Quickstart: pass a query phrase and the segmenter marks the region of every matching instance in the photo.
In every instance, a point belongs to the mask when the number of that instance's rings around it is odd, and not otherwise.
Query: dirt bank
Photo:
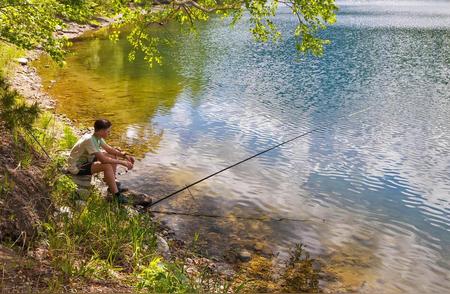
[[[0,195],[0,241],[5,241],[14,242],[18,244],[24,244],[36,236],[36,226],[44,220],[51,206],[47,188],[43,176],[43,168],[46,162],[33,150],[23,150],[26,148],[22,138],[14,139],[11,133],[5,127],[2,121],[0,121],[0,135],[2,139],[0,146],[0,183],[2,186],[2,192]],[[29,154],[34,164],[35,165],[24,168],[19,160],[22,154]]]

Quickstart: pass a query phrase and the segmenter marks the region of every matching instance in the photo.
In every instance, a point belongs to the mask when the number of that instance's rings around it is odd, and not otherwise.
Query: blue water
[[[179,80],[174,102],[160,105],[149,115],[131,123],[120,122],[125,129],[119,139],[133,145],[142,133],[158,139],[141,157],[134,170],[121,178],[131,187],[155,195],[164,195],[281,141],[322,126],[322,129],[225,172],[160,204],[157,209],[197,214],[227,215],[223,218],[159,215],[174,227],[178,235],[189,242],[196,231],[212,255],[222,254],[233,247],[258,248],[265,247],[283,256],[294,243],[303,242],[309,251],[327,264],[326,270],[337,275],[340,281],[326,285],[330,289],[347,288],[363,292],[427,292],[444,293],[450,290],[450,1],[342,1],[337,23],[322,34],[333,41],[322,58],[302,57],[296,54],[293,39],[289,34],[277,44],[255,44],[248,32],[248,24],[245,20],[232,30],[217,19],[201,27],[199,39],[172,33],[177,47],[165,53],[164,67],[172,69],[158,74],[160,79]],[[128,80],[129,93],[116,112],[131,112],[134,94],[140,97],[155,88],[150,81],[148,86],[132,87],[133,79]],[[292,31],[296,20],[282,8],[276,22],[285,31]],[[114,58],[99,62],[105,76],[109,73],[105,67]],[[266,218],[262,220],[245,220],[237,217]],[[121,75],[114,64],[114,77]],[[85,65],[82,60],[75,60],[81,68]],[[99,46],[111,46],[104,39]],[[146,77],[140,68],[138,79]],[[149,93],[147,99],[157,99]]]

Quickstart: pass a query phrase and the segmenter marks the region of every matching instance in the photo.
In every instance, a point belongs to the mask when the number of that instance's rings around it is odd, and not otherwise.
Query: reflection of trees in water
[[[46,89],[58,100],[58,111],[84,126],[91,126],[94,120],[101,117],[111,120],[113,124],[113,130],[110,141],[140,155],[157,148],[164,132],[154,132],[151,120],[159,112],[167,112],[175,105],[180,94],[187,89],[191,90],[190,96],[197,96],[203,85],[203,69],[206,65],[206,50],[198,39],[193,40],[187,36],[180,36],[178,26],[169,26],[162,29],[151,28],[159,35],[174,39],[171,45],[166,47],[163,52],[164,65],[151,68],[137,55],[136,62],[128,61],[128,54],[131,49],[124,36],[115,43],[111,42],[108,38],[108,28],[75,40],[73,50],[74,54],[67,57],[67,66],[60,67],[44,55],[36,64]],[[133,129],[134,136],[129,136],[130,128]],[[191,52],[196,52],[193,57]]]
[[[128,126],[124,132],[121,132],[121,137],[117,143],[124,148],[129,152],[134,155],[138,157],[144,157],[147,152],[153,152],[158,149],[164,133],[163,130],[156,132],[150,124],[139,126]]]

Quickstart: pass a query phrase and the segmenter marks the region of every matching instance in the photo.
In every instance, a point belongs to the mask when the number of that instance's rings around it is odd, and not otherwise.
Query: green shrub
[[[66,150],[70,149],[74,146],[78,139],[76,135],[74,134],[72,130],[69,126],[65,126],[63,130],[63,135],[59,143],[61,149],[65,149]]]
[[[31,131],[33,127],[33,124],[38,117],[40,111],[38,107],[37,102],[30,106],[26,105],[25,101],[20,96],[16,91],[11,91],[6,83],[3,79],[0,79],[0,119],[2,119],[7,127],[12,130],[17,130],[21,128],[27,131]]]
[[[189,278],[182,266],[180,266],[174,263],[165,263],[159,258],[154,258],[147,266],[143,267],[138,276],[139,281],[137,285],[137,289],[144,289],[150,292],[155,293],[190,293],[197,292],[190,284]]]
[[[33,134],[41,146],[48,152],[53,151],[55,146],[55,137],[57,136],[56,123],[54,117],[51,113],[47,112],[41,112],[38,118],[33,126]],[[33,140],[29,142],[34,145],[38,143]],[[42,147],[37,146],[37,151]]]
[[[65,175],[59,175],[53,183],[52,196],[52,200],[55,205],[60,206],[67,205],[71,204],[72,200],[76,199],[77,193],[77,186],[69,176]]]

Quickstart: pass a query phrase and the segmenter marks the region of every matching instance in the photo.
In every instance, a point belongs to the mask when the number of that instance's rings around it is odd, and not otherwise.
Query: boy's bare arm
[[[102,148],[108,153],[112,155],[118,156],[122,157],[133,164],[134,164],[135,160],[134,157],[128,154],[117,149],[112,147],[109,145],[105,143],[102,143]]]

